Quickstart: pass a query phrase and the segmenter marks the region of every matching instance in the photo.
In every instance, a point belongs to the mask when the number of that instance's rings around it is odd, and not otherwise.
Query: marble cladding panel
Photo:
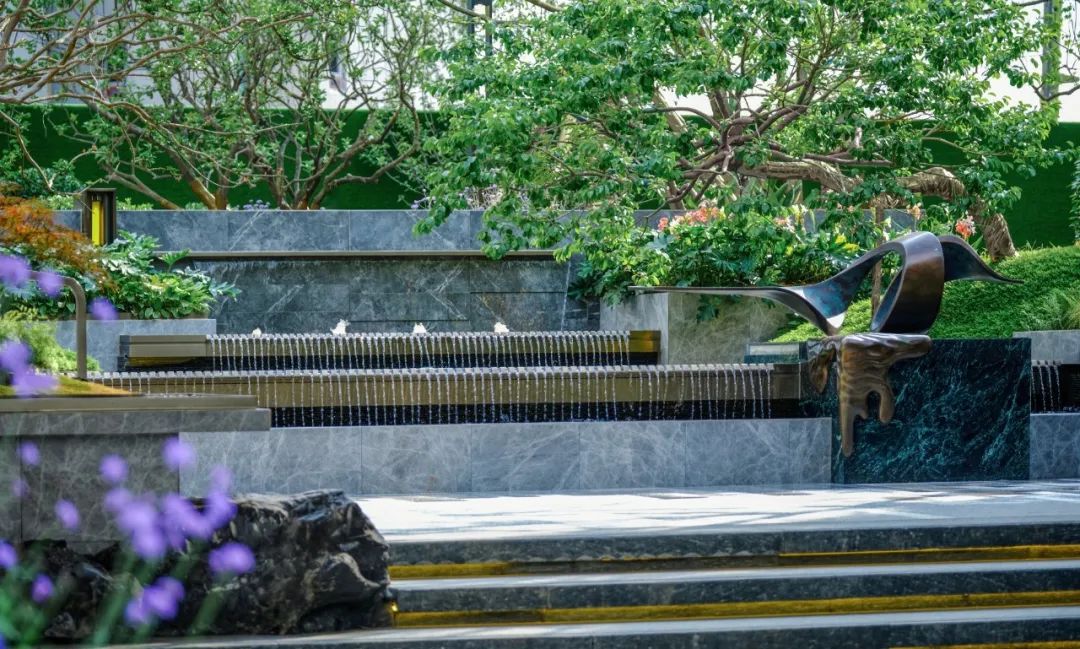
[[[478,248],[477,237],[482,218],[482,211],[454,212],[442,225],[425,235],[416,235],[412,229],[426,215],[426,211],[391,211],[385,210],[359,211],[339,212],[349,223],[349,248],[353,250],[463,250]]]
[[[361,441],[359,429],[327,427],[220,432],[184,432],[180,437],[195,447],[197,454],[197,464],[181,473],[180,484],[182,494],[194,496],[204,494],[209,486],[209,476],[212,468],[219,465],[228,467],[233,474],[234,488],[238,493],[295,493],[313,489],[332,488],[358,493],[362,490],[360,465]]]
[[[630,297],[618,306],[601,306],[600,329],[633,330],[651,329],[661,331],[662,363],[743,363],[747,344],[770,340],[788,321],[790,316],[786,310],[765,300],[746,298],[733,298],[720,304],[715,319],[704,321],[698,319],[700,297],[695,295],[667,294],[650,294]]]
[[[395,426],[391,427],[373,427],[361,429],[362,449],[360,460],[362,478],[362,494],[392,493],[463,492],[471,491],[471,447],[468,427],[445,426]]]
[[[840,451],[840,428],[834,420],[833,443],[833,482],[858,483],[1028,479],[1029,467],[1031,366],[1029,340],[1019,338],[1008,340],[934,340],[932,350],[924,357],[895,363],[889,377],[896,398],[893,420],[885,425],[878,420],[876,403],[870,408],[871,419],[856,419],[854,454],[845,458]],[[824,397],[817,397],[811,389],[804,412],[805,416],[828,416],[837,413],[835,369]]]
[[[1018,338],[1027,338],[1031,340],[1033,361],[1053,361],[1072,364],[1080,363],[1080,330],[1066,330],[1062,331],[1049,331],[1017,332],[1014,336]]]
[[[643,421],[631,426],[622,426],[617,422],[590,425],[580,436],[581,458],[581,485],[583,489],[605,489],[686,486],[686,461],[687,453],[686,436],[681,423]]]
[[[217,322],[213,319],[191,318],[193,319],[87,321],[87,340],[88,354],[99,362],[103,371],[117,371],[120,337],[124,335],[187,335],[194,334],[209,335],[217,332]],[[56,325],[56,338],[60,345],[71,350],[75,350],[76,330],[75,321],[58,321]]]
[[[282,428],[259,432],[217,433],[185,433],[181,436],[196,447],[200,465],[182,475],[183,492],[195,495],[205,489],[208,468],[220,464],[231,468],[239,491],[284,492],[330,487],[356,494],[447,493],[480,492],[497,493],[629,488],[821,483],[829,480],[830,423],[826,420],[768,420],[756,421],[710,421],[604,422],[305,428]]]
[[[1030,478],[1034,480],[1049,479],[1080,479],[1080,413],[1056,413],[1054,414],[1032,414],[1031,420],[1030,463]]]
[[[17,438],[0,431],[3,436],[0,440],[0,539],[12,540],[22,538],[21,506],[23,501],[16,496],[16,484],[21,478],[16,451]]]
[[[259,260],[196,262],[192,265],[206,271],[218,280],[234,282],[242,292],[239,301],[222,304],[214,312],[221,333],[245,333],[257,327],[268,333],[330,331],[341,318],[350,321],[352,331],[409,331],[416,322],[422,322],[432,331],[487,331],[499,320],[515,330],[569,330],[596,329],[599,312],[588,304],[566,297],[566,282],[573,277],[567,267],[554,262],[518,259],[499,262],[483,260],[443,259],[344,259],[340,260]]]
[[[830,481],[831,421],[825,418],[812,419],[768,420],[689,421],[684,423],[686,438],[686,485],[709,486],[759,484],[797,484],[826,483]]]
[[[485,492],[557,491],[582,489],[580,433],[562,423],[491,426],[477,425],[470,427],[471,461],[471,490]]]
[[[112,526],[110,515],[105,511],[103,500],[108,488],[99,476],[99,464],[105,455],[115,453],[122,455],[130,465],[129,476],[125,486],[134,493],[178,491],[179,477],[164,466],[160,451],[167,435],[105,435],[89,437],[48,437],[35,440],[40,450],[40,464],[35,467],[24,467],[23,476],[29,489],[22,505],[22,525],[24,538],[62,538],[78,541],[94,541],[115,540],[121,533]],[[55,506],[59,499],[70,500],[80,512],[80,525],[76,531],[63,530],[56,519]]]

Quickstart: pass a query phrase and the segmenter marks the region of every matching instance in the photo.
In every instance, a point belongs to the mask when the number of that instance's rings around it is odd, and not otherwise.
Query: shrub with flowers
[[[184,578],[202,566],[213,574],[220,585],[255,568],[251,549],[236,542],[224,542],[217,533],[229,524],[237,510],[229,494],[231,478],[225,468],[214,469],[206,498],[198,505],[178,494],[137,493],[127,488],[128,465],[122,456],[110,453],[101,459],[99,478],[108,488],[103,504],[125,539],[108,590],[101,592],[75,592],[80,585],[71,571],[61,572],[53,560],[58,546],[47,541],[30,542],[20,547],[0,539],[0,645],[35,646],[53,625],[72,625],[72,620],[57,616],[68,598],[82,598],[81,606],[98,604],[93,629],[67,629],[70,635],[87,637],[92,644],[100,645],[112,640],[143,640],[160,624],[176,617],[185,597]],[[19,394],[30,395],[53,387],[55,378],[36,369],[30,347],[21,341],[9,340],[0,347],[0,364]],[[34,280],[43,291],[50,286],[50,275],[32,273],[26,261],[15,257],[0,258],[0,277],[4,291],[24,292]],[[170,471],[177,472],[194,465],[194,450],[179,438],[170,438],[162,448],[162,459]],[[74,532],[83,524],[82,515],[74,503],[62,498],[52,505],[58,531]],[[24,440],[14,449],[17,462],[25,467],[36,467],[44,461],[36,444]],[[203,600],[195,619],[195,631],[212,618],[220,602],[211,591]],[[11,496],[0,498],[0,502],[30,497],[30,486],[19,477],[8,486]],[[97,315],[105,317],[115,312],[103,299],[96,304]]]
[[[592,243],[586,246],[574,291],[577,296],[602,297],[612,303],[619,302],[631,285],[720,286],[743,286],[811,283],[836,273],[865,248],[852,238],[869,235],[832,227],[822,228],[809,227],[809,214],[797,206],[767,214],[751,211],[732,213],[714,205],[705,205],[672,218],[662,218],[655,229],[639,228],[624,232],[619,239]]]

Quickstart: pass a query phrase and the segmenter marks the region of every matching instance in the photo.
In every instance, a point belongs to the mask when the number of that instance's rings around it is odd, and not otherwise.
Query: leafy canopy
[[[1016,86],[1036,83],[1031,52],[1038,52],[1042,29],[1008,0],[587,0],[548,13],[520,12],[511,20],[483,24],[495,43],[489,55],[480,39],[466,40],[442,55],[449,79],[434,88],[450,115],[446,132],[426,145],[438,162],[426,176],[433,209],[425,228],[434,227],[478,191],[493,188],[496,197],[486,211],[485,244],[493,256],[524,246],[562,245],[563,254],[632,239],[632,211],[642,205],[693,208],[708,200],[734,213],[753,210],[769,216],[792,202],[829,210],[838,219],[843,207],[911,205],[928,196],[946,199],[928,210],[941,220],[969,214],[989,228],[987,244],[993,254],[1011,255],[1012,245],[998,211],[1018,194],[1003,178],[1009,171],[1029,172],[1064,155],[1041,145],[1054,118],[1051,108],[1012,105],[991,93],[989,79],[1003,75]]]

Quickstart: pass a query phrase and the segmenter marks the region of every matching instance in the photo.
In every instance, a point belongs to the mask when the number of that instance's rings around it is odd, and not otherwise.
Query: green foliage
[[[803,213],[794,210],[782,217],[770,217],[748,212],[729,214],[718,208],[703,208],[671,219],[663,218],[656,229],[631,228],[622,239],[605,241],[603,245],[586,245],[578,279],[573,288],[575,296],[602,297],[613,303],[621,299],[630,285],[713,286],[738,286],[809,283],[821,280],[838,271],[859,252],[860,246],[834,231],[810,233],[802,226]]]
[[[695,208],[708,200],[732,213],[744,211],[771,215],[796,202],[842,215],[844,207],[864,207],[885,195],[903,205],[943,196],[942,217],[953,220],[979,205],[989,214],[1014,204],[1019,194],[1011,179],[1065,158],[1065,151],[1043,145],[1053,120],[1053,110],[1013,106],[992,94],[988,80],[1001,74],[1017,87],[1038,81],[1026,68],[1043,35],[1010,0],[909,1],[836,3],[819,0],[591,0],[568,3],[561,11],[488,26],[496,47],[486,56],[478,39],[464,42],[441,55],[450,77],[433,88],[448,114],[447,132],[427,142],[427,152],[438,160],[426,176],[433,212],[421,231],[438,226],[452,210],[469,207],[469,197],[493,187],[497,199],[485,208],[485,248],[493,257],[521,247],[561,245],[563,255],[623,238],[634,226],[629,212],[642,205]],[[707,97],[710,106],[704,110],[665,97]]]
[[[98,296],[107,298],[119,311],[140,319],[179,318],[208,313],[218,299],[235,299],[239,292],[233,285],[216,281],[200,271],[188,268],[173,270],[172,265],[183,259],[186,253],[166,254],[165,269],[160,269],[156,250],[157,241],[152,237],[120,232],[118,239],[101,250],[101,260],[111,284],[103,287],[88,276],[76,275],[87,292],[88,300]],[[13,299],[9,307],[32,313],[40,319],[70,318],[74,312],[74,303],[68,298],[56,300],[34,294]]]
[[[78,178],[75,173],[74,165],[69,160],[57,160],[50,166],[35,168],[24,159],[22,151],[10,148],[0,159],[0,190],[4,195],[22,198],[45,198],[56,194],[75,193],[82,190],[85,186]]]
[[[947,284],[939,317],[929,334],[936,338],[1006,338],[1019,331],[1061,328],[1080,328],[1076,306],[1080,303],[1080,247],[1072,246],[1022,251],[1019,256],[996,264],[996,269],[1004,275],[1024,281],[1019,285],[1006,285],[982,282],[954,282]],[[844,333],[868,331],[870,321],[870,305],[868,299],[854,303],[849,312],[843,328]],[[804,322],[774,339],[779,342],[792,342],[823,337],[822,333],[810,324]]]
[[[60,346],[55,339],[55,326],[50,324],[29,322],[3,317],[0,320],[0,340],[18,340],[24,342],[31,349],[31,364],[40,370],[51,373],[76,371],[76,356],[74,352]],[[88,357],[87,361],[88,369],[99,370],[101,366],[95,359]]]

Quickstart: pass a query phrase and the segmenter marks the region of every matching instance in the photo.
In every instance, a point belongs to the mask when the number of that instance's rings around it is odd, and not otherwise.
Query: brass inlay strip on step
[[[703,619],[851,614],[927,611],[970,608],[1007,608],[1080,605],[1080,590],[1060,591],[864,597],[806,600],[793,600],[612,607],[596,607],[494,611],[400,612],[395,613],[395,626],[402,627],[474,626],[660,621]]]
[[[502,576],[536,574],[597,572],[621,572],[637,570],[719,569],[726,568],[859,565],[866,564],[889,564],[1067,559],[1080,558],[1080,544],[1066,545],[1032,545],[989,547],[936,548],[902,550],[878,550],[820,553],[781,553],[777,555],[669,558],[664,559],[636,558],[566,562],[503,562],[438,564],[394,565],[389,569],[393,579],[424,579]]]
[[[1080,640],[1066,640],[1062,641],[1028,641],[981,644],[937,645],[930,645],[907,647],[894,647],[890,649],[1080,649]]]

